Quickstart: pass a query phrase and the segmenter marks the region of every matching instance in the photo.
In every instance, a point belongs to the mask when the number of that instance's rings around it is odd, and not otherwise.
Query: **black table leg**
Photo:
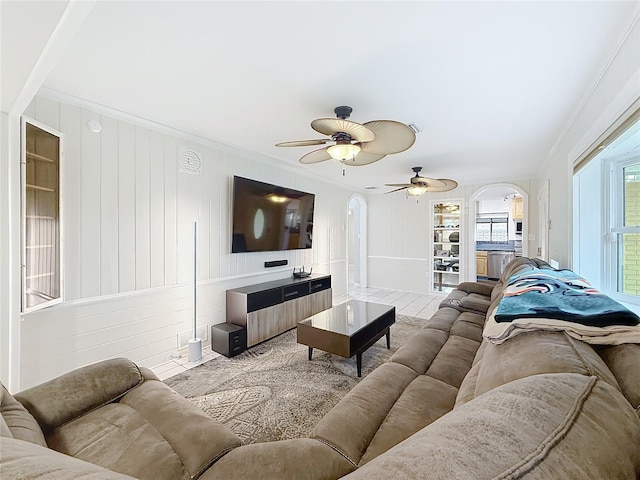
[[[390,330],[391,329],[387,328],[386,335],[387,349],[390,349]]]
[[[362,353],[358,353],[356,354],[357,362],[357,376],[360,377],[361,377],[362,356]]]
[[[308,360],[311,360],[312,358],[312,353],[313,349],[314,348],[310,347],[308,349]]]

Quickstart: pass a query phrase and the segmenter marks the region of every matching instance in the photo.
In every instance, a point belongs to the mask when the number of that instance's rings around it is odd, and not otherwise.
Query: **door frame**
[[[478,197],[487,191],[496,188],[508,188],[513,190],[522,196],[523,202],[522,248],[522,256],[526,257],[529,256],[528,240],[529,230],[529,206],[528,193],[520,186],[510,183],[495,183],[485,185],[473,192],[469,199],[468,208],[467,238],[468,252],[467,272],[465,276],[466,280],[475,282],[477,277],[476,264],[475,260],[476,256],[475,234],[476,204]]]
[[[367,205],[366,200],[361,194],[354,194],[349,197],[347,204],[347,216],[348,216],[351,203],[355,200],[358,204],[360,208],[359,215],[359,230],[360,234],[359,243],[359,265],[360,281],[359,283],[360,287],[367,287],[368,283],[367,266],[368,253],[367,246]],[[347,227],[345,233],[347,245],[347,259],[346,264],[347,292],[349,288],[349,253],[348,249],[349,235],[349,230]]]

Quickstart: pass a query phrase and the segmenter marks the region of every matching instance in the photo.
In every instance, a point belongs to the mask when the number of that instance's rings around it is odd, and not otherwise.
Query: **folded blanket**
[[[507,287],[495,313],[495,322],[504,323],[527,318],[537,319],[539,318],[560,320],[592,327],[603,327],[617,325],[634,326],[640,324],[640,317],[616,301],[594,289],[587,281],[569,270],[539,269],[511,277],[508,281]]]
[[[499,344],[519,334],[541,330],[552,331],[563,331],[572,337],[590,344],[601,345],[618,345],[628,343],[640,343],[640,325],[631,326],[623,325],[613,325],[602,327],[587,326],[578,323],[546,318],[523,318],[507,322],[498,323],[492,313],[485,323],[482,336],[492,343]]]

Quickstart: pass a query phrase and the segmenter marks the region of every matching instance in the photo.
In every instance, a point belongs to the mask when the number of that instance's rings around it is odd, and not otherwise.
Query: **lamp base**
[[[200,338],[197,338],[189,340],[188,345],[188,361],[192,363],[199,362],[202,358],[202,342]]]

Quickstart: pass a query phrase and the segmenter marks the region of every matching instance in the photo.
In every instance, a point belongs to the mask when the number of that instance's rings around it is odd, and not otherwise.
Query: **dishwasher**
[[[509,262],[515,258],[515,253],[510,251],[487,251],[487,275],[489,279],[499,279],[505,267]]]

